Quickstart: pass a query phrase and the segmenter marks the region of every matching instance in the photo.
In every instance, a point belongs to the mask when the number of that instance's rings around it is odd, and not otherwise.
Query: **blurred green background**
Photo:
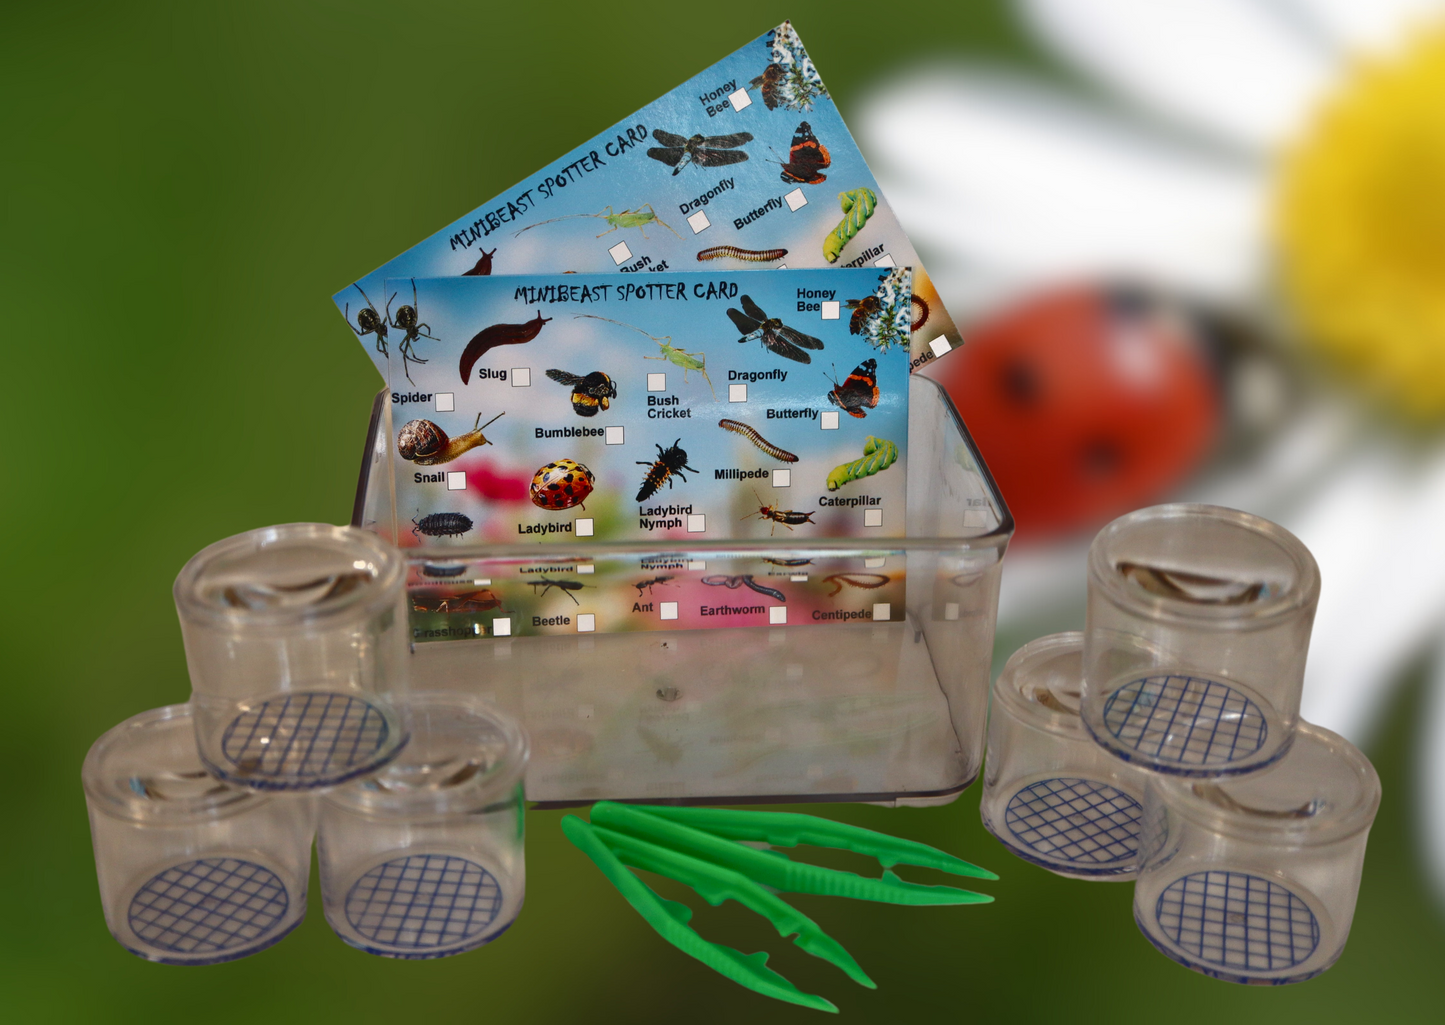
[[[862,3],[598,4],[555,1],[547,4],[254,3],[246,5],[29,4],[7,9],[0,50],[4,102],[3,301],[10,341],[11,442],[3,447],[5,736],[0,752],[11,800],[0,850],[0,1015],[10,1021],[485,1020],[771,1020],[811,1015],[738,989],[662,943],[562,838],[554,811],[529,816],[527,908],[516,927],[491,948],[440,962],[392,963],[344,947],[324,925],[313,880],[311,917],[284,943],[249,960],[201,970],[154,966],[128,955],[107,934],[98,901],[78,768],[92,739],[135,711],[186,699],[188,686],[169,585],[184,560],[208,542],[261,524],[348,519],[375,372],[327,298],[338,288],[782,20],[792,17],[844,113],[870,83],[916,59],[982,58],[1040,67],[1044,62],[997,0],[939,6]],[[1371,753],[1386,785],[1350,944],[1340,964],[1317,981],[1276,990],[1235,987],[1188,972],[1154,952],[1131,923],[1129,886],[1068,882],[1008,857],[978,824],[976,787],[950,807],[921,811],[839,806],[827,814],[934,843],[1001,871],[994,905],[969,909],[903,908],[799,898],[881,984],[871,993],[791,947],[734,905],[698,914],[703,933],[744,950],[773,949],[773,966],[859,1021],[1250,1021],[1439,1020],[1445,925],[1420,871],[1411,787],[1417,683],[1405,687]],[[1027,638],[1000,638],[1002,653]]]

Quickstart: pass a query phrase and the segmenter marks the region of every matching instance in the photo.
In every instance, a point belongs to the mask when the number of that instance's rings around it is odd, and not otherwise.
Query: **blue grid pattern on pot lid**
[[[1005,824],[1018,841],[1040,856],[1051,861],[1090,867],[1115,864],[1132,860],[1137,856],[1142,809],[1138,801],[1122,791],[1105,783],[1081,778],[1063,777],[1038,781],[1014,794],[1005,809]]]
[[[228,774],[247,784],[263,786],[316,786],[337,782],[376,766],[376,758],[387,742],[392,730],[381,710],[361,698],[336,692],[298,692],[265,700],[241,713],[223,730],[221,750],[235,770]]]
[[[348,922],[362,938],[388,948],[418,951],[442,950],[465,943],[489,927],[500,911],[503,897],[499,883],[489,871],[472,861],[452,855],[420,854],[390,860],[369,870],[354,883],[346,899],[345,911]]]
[[[1248,757],[1263,748],[1268,735],[1268,725],[1260,706],[1238,690],[1222,682],[1196,676],[1169,674],[1138,678],[1110,693],[1104,704],[1105,729],[1124,748],[1148,760],[1185,769],[1204,769],[1227,766]]]
[[[1242,973],[1269,973],[1291,968],[1307,960],[1318,947],[1321,934],[1317,918],[1301,898],[1280,883],[1242,872],[1217,870],[1196,873],[1179,878],[1164,889],[1157,900],[1155,914],[1161,932],[1187,954],[1205,964]]]
[[[284,920],[290,903],[286,888],[276,874],[261,865],[235,858],[203,858],[176,865],[150,878],[133,896],[128,911],[128,925],[138,938],[155,949],[199,957],[232,952],[267,942],[269,934]]]

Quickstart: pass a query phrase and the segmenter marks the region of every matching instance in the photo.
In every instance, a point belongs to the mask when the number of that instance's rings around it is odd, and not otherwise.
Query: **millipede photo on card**
[[[761,250],[750,250],[728,245],[706,248],[696,255],[699,262],[725,258],[730,258],[750,262],[772,262],[783,259],[788,253],[787,249],[780,248]]]
[[[780,461],[787,462],[798,462],[800,457],[769,442],[759,434],[757,430],[739,421],[728,419],[720,419],[719,426],[724,429],[740,435],[767,454]]]

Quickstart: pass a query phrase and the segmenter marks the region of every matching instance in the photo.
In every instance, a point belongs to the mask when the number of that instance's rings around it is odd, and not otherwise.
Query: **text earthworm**
[[[891,580],[888,575],[859,573],[847,573],[845,574],[834,574],[824,578],[823,582],[832,582],[835,588],[827,595],[832,598],[841,592],[843,583],[853,587],[869,589],[879,588]]]
[[[778,460],[791,463],[799,461],[799,457],[767,441],[753,428],[740,422],[729,419],[721,419],[718,425],[724,429],[736,433],[744,437],[761,450]]]
[[[726,245],[705,249],[699,252],[696,257],[698,261],[706,261],[726,257],[751,262],[771,262],[779,260],[787,255],[788,250],[782,248],[763,250],[750,250]]]

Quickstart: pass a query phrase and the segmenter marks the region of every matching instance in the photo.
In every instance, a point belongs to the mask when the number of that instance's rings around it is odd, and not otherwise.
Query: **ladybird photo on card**
[[[390,388],[399,535],[404,545],[644,540],[677,542],[745,538],[897,537],[905,534],[908,368],[906,350],[880,344],[911,316],[909,268],[789,271],[766,274],[541,275],[388,280],[386,294],[404,297],[410,323],[427,328],[395,351],[410,373]]]

